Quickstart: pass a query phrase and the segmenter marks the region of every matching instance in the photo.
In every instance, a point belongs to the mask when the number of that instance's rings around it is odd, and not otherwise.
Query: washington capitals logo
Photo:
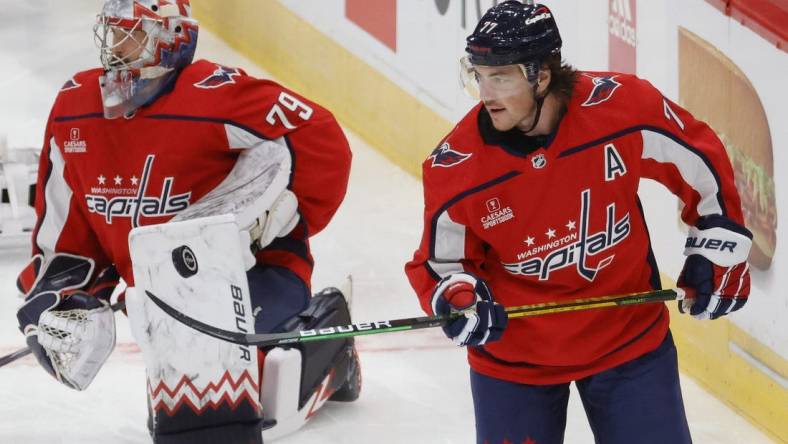
[[[614,92],[621,84],[614,80],[616,75],[611,76],[595,77],[590,76],[594,84],[594,87],[589,96],[581,106],[591,106],[599,104],[606,101],[611,98]]]
[[[78,88],[82,86],[82,85],[77,82],[72,78],[73,79],[69,79],[61,88],[61,91],[64,91]]]
[[[539,280],[548,280],[550,275],[554,271],[574,266],[578,275],[592,283],[599,272],[613,261],[615,254],[606,254],[603,258],[593,261],[592,258],[608,251],[629,237],[631,225],[629,212],[623,215],[617,214],[615,202],[607,205],[605,210],[606,216],[605,225],[601,230],[594,232],[590,230],[591,212],[591,190],[587,189],[581,193],[580,226],[578,232],[572,233],[560,239],[555,239],[555,231],[551,229],[546,233],[551,240],[547,243],[533,248],[527,252],[518,254],[518,258],[526,258],[523,262],[503,263],[504,268],[511,274],[527,276],[537,276]],[[551,252],[542,258],[536,255],[545,251]],[[572,221],[571,228],[576,225]],[[529,236],[529,241],[534,241]],[[590,263],[596,262],[596,266]]]
[[[140,221],[142,217],[150,218],[174,215],[188,207],[191,196],[191,191],[177,195],[173,193],[174,177],[165,177],[159,194],[151,196],[147,195],[155,155],[148,155],[145,162],[141,179],[132,179],[139,181],[135,195],[124,193],[114,197],[108,198],[101,194],[107,194],[102,188],[94,189],[94,194],[85,194],[88,209],[89,213],[95,213],[104,217],[106,224],[111,225],[116,218],[129,218],[133,228],[143,225]],[[115,180],[115,184],[120,184],[122,179],[118,176]],[[103,178],[99,176],[99,183],[103,185]]]
[[[451,149],[449,143],[444,143],[434,150],[429,157],[432,159],[432,167],[444,167],[446,168],[454,166],[468,159],[473,154],[466,154]]]
[[[236,68],[230,68],[217,65],[217,69],[208,77],[195,84],[196,87],[206,89],[218,88],[225,85],[235,83],[234,76],[240,76],[240,71]]]

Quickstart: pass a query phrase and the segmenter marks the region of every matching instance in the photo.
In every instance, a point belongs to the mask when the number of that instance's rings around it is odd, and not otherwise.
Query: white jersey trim
[[[264,140],[248,131],[236,126],[229,124],[225,124],[224,126],[230,149],[243,149],[252,147],[260,143]]]
[[[442,278],[455,273],[465,271],[459,261],[465,258],[465,240],[466,228],[464,225],[454,222],[449,215],[448,211],[444,211],[439,216],[436,223],[434,246],[432,257],[428,262],[433,271]]]
[[[719,185],[713,172],[700,156],[674,140],[660,133],[644,129],[641,133],[643,140],[642,159],[652,159],[660,163],[669,163],[675,165],[684,181],[698,192],[701,198],[697,206],[697,212],[699,216],[714,214],[725,214],[718,200]]]
[[[51,166],[51,171],[44,186],[45,212],[36,239],[36,243],[46,257],[54,254],[56,245],[68,218],[71,200],[73,193],[64,177],[65,162],[53,136],[50,140],[50,148],[49,159]]]

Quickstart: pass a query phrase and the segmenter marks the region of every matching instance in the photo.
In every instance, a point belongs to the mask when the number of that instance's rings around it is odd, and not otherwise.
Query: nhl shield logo
[[[533,168],[537,169],[541,169],[545,167],[547,163],[546,159],[544,155],[545,154],[538,154],[532,158],[532,164]]]

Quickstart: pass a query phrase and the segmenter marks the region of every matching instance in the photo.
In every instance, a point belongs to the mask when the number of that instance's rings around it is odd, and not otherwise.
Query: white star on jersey
[[[571,220],[565,225],[569,231],[574,230],[576,229],[576,222]]]
[[[555,230],[551,228],[549,228],[547,232],[545,234],[547,235],[548,239],[551,239],[555,237]]]
[[[524,242],[529,246],[530,246],[534,245],[535,241],[534,237],[528,236],[526,240]]]
[[[135,186],[137,185],[139,180],[136,176],[132,176],[130,179],[132,185]]]
[[[101,175],[97,178],[100,185],[104,185],[106,181],[106,178],[102,175]]]
[[[122,183],[122,178],[119,176],[115,176],[114,181],[115,185],[121,185]]]

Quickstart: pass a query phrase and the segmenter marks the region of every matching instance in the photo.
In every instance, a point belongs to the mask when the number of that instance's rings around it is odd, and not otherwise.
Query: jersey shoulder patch
[[[78,82],[75,78],[72,77],[72,78],[65,82],[61,88],[60,91],[67,91],[69,90],[76,89],[82,86],[82,84]]]
[[[60,88],[60,92],[74,90],[81,88],[84,85],[98,85],[98,79],[103,74],[103,70],[99,68],[82,71],[75,74],[64,83]]]
[[[432,161],[431,166],[432,168],[437,167],[449,168],[459,164],[470,158],[473,153],[464,153],[451,148],[450,142],[444,142],[432,152],[428,159]]]
[[[200,80],[194,83],[195,87],[203,89],[213,89],[236,83],[235,78],[243,74],[241,70],[237,68],[223,66],[216,64],[214,70],[206,76],[206,75],[201,76]]]
[[[609,100],[615,92],[622,84],[615,79],[619,76],[615,74],[607,75],[599,75],[597,76],[585,73],[585,76],[590,78],[593,86],[588,96],[581,106],[587,107],[597,105]]]

